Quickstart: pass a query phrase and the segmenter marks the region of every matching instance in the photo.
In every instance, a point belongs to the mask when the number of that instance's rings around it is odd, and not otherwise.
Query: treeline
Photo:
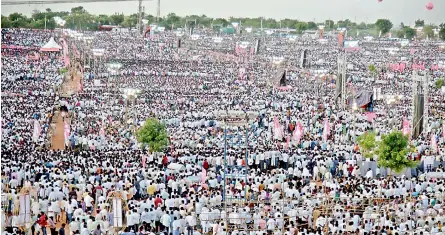
[[[328,31],[339,28],[347,28],[350,35],[354,35],[358,31],[370,35],[384,35],[388,33],[393,33],[393,36],[409,38],[410,39],[417,36],[417,30],[402,23],[395,28],[392,22],[386,19],[379,19],[375,23],[353,22],[348,19],[339,21],[327,20],[320,22],[305,22],[294,19],[287,19],[277,20],[270,18],[237,18],[231,17],[227,19],[223,18],[214,18],[203,15],[191,15],[182,17],[170,12],[167,16],[158,19],[152,15],[143,15],[143,19],[148,20],[149,24],[155,23],[166,28],[167,30],[179,28],[183,28],[185,25],[197,28],[217,28],[230,26],[232,22],[238,22],[244,27],[260,28],[260,27],[272,29],[283,28],[295,29],[297,33],[301,33],[306,30],[317,30],[319,25],[324,25],[324,30]],[[34,11],[30,18],[20,13],[14,13],[7,16],[2,15],[1,22],[1,28],[18,28],[53,29],[59,27],[54,17],[63,19],[65,22],[64,28],[80,30],[98,30],[99,25],[118,25],[124,27],[136,27],[138,22],[138,14],[125,15],[118,13],[110,15],[101,14],[97,15],[90,14],[81,6],[72,8],[70,11],[53,12],[49,7],[43,12]],[[439,38],[445,41],[445,24],[438,25],[427,24],[421,19],[415,21],[415,27],[424,27],[421,37],[435,38],[434,30],[439,30]]]

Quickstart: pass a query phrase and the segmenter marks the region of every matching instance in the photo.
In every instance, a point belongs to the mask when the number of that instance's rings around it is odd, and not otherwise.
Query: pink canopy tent
[[[61,50],[62,48],[61,46],[56,43],[53,37],[51,37],[51,38],[40,50],[40,51],[47,52],[57,52]]]

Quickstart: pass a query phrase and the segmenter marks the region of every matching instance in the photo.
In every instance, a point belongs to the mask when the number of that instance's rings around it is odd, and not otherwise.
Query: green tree
[[[110,18],[111,21],[113,25],[120,25],[124,20],[125,19],[123,14],[113,14],[115,15],[111,15]]]
[[[404,38],[405,36],[405,31],[406,30],[403,29],[395,31],[397,39],[398,38]]]
[[[440,24],[439,37],[441,40],[445,41],[445,23],[441,23],[443,24]]]
[[[295,26],[298,21],[293,19],[286,19],[282,20],[282,27],[285,28],[295,28]]]
[[[375,66],[376,65],[370,64],[368,67],[368,69],[372,76],[375,76],[377,74],[377,70]]]
[[[378,167],[384,167],[389,168],[397,173],[402,172],[406,168],[413,168],[417,166],[418,162],[409,159],[408,154],[414,151],[413,147],[409,145],[409,141],[408,136],[403,135],[402,131],[394,131],[386,135],[383,135],[381,139],[383,139],[377,144],[378,148],[377,150],[378,156]]]
[[[270,18],[263,20],[263,27],[266,28],[278,28],[279,26],[278,22],[274,19]]]
[[[312,30],[318,29],[317,23],[316,25],[314,22],[308,22],[307,25],[307,29]]]
[[[40,20],[36,20],[31,22],[29,26],[32,28],[39,29],[45,29],[46,26],[46,29],[51,29],[49,30],[55,29],[56,25],[56,23],[54,19],[42,19]],[[46,24],[45,26],[45,22],[46,20]]]
[[[63,18],[66,22],[65,27],[72,29],[77,29],[81,30],[88,29],[93,29],[92,24],[93,22],[94,24],[94,18],[92,15],[85,11],[75,11],[75,12],[68,15]],[[93,28],[97,29],[97,26]]]
[[[148,146],[150,152],[160,152],[165,150],[169,144],[167,131],[165,125],[155,118],[151,118],[146,120],[143,126],[137,131],[136,136],[137,140],[145,146]]]
[[[8,16],[9,23],[10,21],[10,27],[13,28],[24,28],[29,27],[29,23],[32,21],[24,15],[20,13],[13,13]]]
[[[331,29],[335,28],[335,22],[332,20],[326,20],[325,23],[325,28],[330,30]]]
[[[1,18],[1,28],[9,28],[11,27],[11,23],[8,17],[2,15]]]
[[[408,136],[403,135],[402,131],[394,131],[390,133],[381,137],[381,141],[376,141],[376,136],[375,132],[367,132],[358,138],[358,142],[362,155],[368,158],[372,157],[377,155],[378,159],[378,166],[388,168],[397,173],[401,173],[405,168],[413,168],[419,165],[417,161],[410,160],[408,155],[414,151],[414,147],[410,146]]]
[[[369,158],[370,158],[374,157],[375,153],[376,152],[374,152],[377,146],[376,139],[375,140],[376,134],[376,133],[372,131],[370,132],[366,132],[357,138],[358,145],[360,146],[360,151],[364,157]],[[369,65],[372,66],[374,65]]]
[[[424,20],[421,20],[419,19],[415,21],[415,27],[423,27],[425,24]]]
[[[108,15],[104,15],[103,14],[96,16],[95,19],[96,22],[101,24],[102,25],[110,25],[110,23],[111,21],[109,16]]]
[[[178,16],[174,13],[169,13],[162,22],[162,23],[167,29],[171,29],[172,25],[175,27],[181,27],[181,17]],[[198,22],[198,19],[197,20]]]
[[[424,25],[423,31],[425,38],[427,37],[431,39],[432,38],[434,38],[434,26],[432,25],[426,25],[425,27]]]
[[[244,27],[260,28],[261,26],[261,19],[259,18],[245,18],[242,23]],[[212,22],[215,23],[215,22],[216,21]]]
[[[225,27],[229,25],[229,23],[226,19],[222,18],[216,18],[213,22],[213,24],[222,24],[223,27]]]
[[[208,17],[205,15],[201,15],[198,19],[198,23],[200,27],[206,27],[206,28],[210,27],[212,22],[212,18]],[[181,17],[179,17],[178,23],[179,25],[181,21]]]
[[[362,29],[367,29],[367,27],[366,23],[362,22],[356,27],[359,29],[364,30]]]
[[[22,19],[26,19],[26,15],[25,17],[23,14],[15,12],[15,13],[10,14],[9,17],[8,17],[10,21],[16,21]]]
[[[346,28],[347,27],[347,23],[344,21],[341,20],[337,22],[337,28]]]
[[[378,30],[382,32],[382,34],[385,34],[389,32],[393,26],[392,22],[390,20],[386,19],[378,19],[375,24]]]
[[[150,24],[151,23],[152,23],[156,21],[156,17],[150,14],[145,16],[144,15],[144,19],[148,20]]]
[[[297,32],[297,33],[301,33],[306,30],[307,30],[307,23],[303,22],[300,22],[296,23],[296,24],[295,28]]]
[[[445,83],[444,79],[439,79],[435,81],[435,86],[437,89],[441,89],[444,85],[445,87]]]
[[[77,7],[71,8],[71,13],[83,13],[88,12],[82,7],[84,6],[79,6]]]
[[[416,35],[416,30],[412,28],[408,27],[405,27],[404,32],[407,39],[411,39],[415,37]]]

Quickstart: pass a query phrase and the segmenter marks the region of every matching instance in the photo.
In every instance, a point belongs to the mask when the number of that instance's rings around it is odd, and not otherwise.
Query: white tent
[[[42,51],[61,51],[59,50],[63,48],[62,47],[56,43],[53,37],[51,37],[49,41],[39,50]]]

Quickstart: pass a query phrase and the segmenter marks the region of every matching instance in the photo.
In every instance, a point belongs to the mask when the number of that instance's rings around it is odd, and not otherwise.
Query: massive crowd
[[[365,159],[357,146],[357,136],[374,129],[379,136],[395,129],[402,129],[402,119],[412,120],[412,96],[411,81],[416,73],[409,64],[424,62],[427,67],[445,60],[445,53],[433,42],[419,42],[403,48],[395,42],[360,40],[360,50],[346,52],[348,67],[348,93],[381,88],[382,95],[396,95],[395,103],[388,104],[386,98],[375,99],[372,107],[375,119],[365,115],[365,110],[341,109],[334,98],[336,90],[332,81],[337,70],[337,59],[340,52],[336,39],[330,37],[324,43],[308,38],[289,39],[285,37],[263,36],[258,53],[234,52],[237,42],[245,41],[255,46],[255,36],[222,36],[223,42],[214,42],[211,33],[195,41],[183,35],[181,48],[177,48],[178,36],[169,32],[160,33],[148,39],[129,33],[106,32],[82,33],[2,29],[2,142],[2,228],[5,234],[16,234],[23,230],[32,234],[112,234],[118,231],[123,234],[302,234],[443,234],[445,221],[444,140],[442,126],[445,115],[444,93],[434,87],[434,81],[443,76],[443,69],[431,71],[430,77],[428,126],[422,134],[411,141],[417,151],[408,157],[422,161],[419,167],[391,176],[387,169],[378,167],[374,159]],[[74,67],[79,63],[82,68],[66,77],[80,76],[82,81],[78,91],[67,97],[59,89],[64,79],[59,70],[63,67],[62,52],[40,52],[35,48],[44,45],[51,38],[67,40]],[[165,152],[151,153],[136,140],[134,133],[151,116],[165,123],[169,136],[169,146]],[[51,150],[51,138],[55,132],[52,118],[68,110],[71,133],[65,140],[65,150]],[[277,57],[282,57],[287,68],[287,88],[274,87],[271,81]],[[124,200],[125,226],[118,226],[110,198],[110,192],[119,192]],[[29,221],[25,224],[20,196],[25,189],[30,190],[31,199]],[[308,68],[300,69],[301,52],[309,49]],[[388,65],[403,61],[408,65],[404,71],[392,71]],[[135,99],[124,99],[125,88],[138,89]],[[236,124],[227,122],[226,115],[241,117],[242,122]],[[293,133],[299,125],[305,130],[300,138],[295,139]],[[370,74],[368,67],[371,63],[378,68],[377,74]],[[432,134],[436,138],[438,152],[430,144]],[[326,118],[330,127],[328,133],[324,135]],[[104,53],[93,53],[94,49],[104,49]]]

